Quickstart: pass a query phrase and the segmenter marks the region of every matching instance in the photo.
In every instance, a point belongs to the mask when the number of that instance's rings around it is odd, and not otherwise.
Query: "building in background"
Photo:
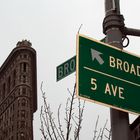
[[[33,140],[33,114],[37,109],[37,82],[36,61],[36,51],[31,47],[31,43],[27,40],[23,40],[23,41],[17,43],[17,45],[12,51],[3,64],[0,69],[0,140]]]
[[[140,116],[138,117],[137,117],[135,121],[130,125],[130,128],[135,139],[136,140],[140,140]]]

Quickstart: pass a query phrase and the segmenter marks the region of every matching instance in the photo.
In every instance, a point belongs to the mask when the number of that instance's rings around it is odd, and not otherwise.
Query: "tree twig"
[[[98,117],[96,121],[95,127],[93,140],[95,140],[96,139],[97,127],[99,119],[99,114]]]
[[[71,129],[71,119],[73,114],[72,110],[73,112],[73,105],[75,92],[76,88],[76,84],[75,84],[73,92],[71,99],[69,112],[68,116],[67,125],[66,140],[69,140],[69,137]]]
[[[58,126],[59,124],[58,128],[60,131],[61,136],[63,140],[65,140],[63,132],[61,123],[60,118],[60,111],[61,105],[60,103],[58,110],[58,116],[57,114],[58,118]]]

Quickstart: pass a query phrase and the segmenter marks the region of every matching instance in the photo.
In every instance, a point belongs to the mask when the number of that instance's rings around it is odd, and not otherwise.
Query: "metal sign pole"
[[[106,43],[110,44],[118,48],[123,49],[122,43],[122,39],[124,35],[122,31],[123,28],[124,30],[124,19],[120,12],[119,0],[105,0],[105,9],[106,15],[103,24],[103,31],[106,35]],[[111,122],[112,136],[112,140],[133,140],[133,138],[132,138],[129,126],[129,120],[128,113],[123,112],[115,109],[110,109]]]

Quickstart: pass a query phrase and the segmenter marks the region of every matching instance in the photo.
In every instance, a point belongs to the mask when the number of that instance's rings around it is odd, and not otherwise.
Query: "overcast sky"
[[[75,82],[75,73],[56,83],[56,67],[70,58],[76,55],[76,35],[79,28],[82,23],[83,25],[79,33],[81,33],[98,40],[102,39],[105,36],[102,32],[102,24],[105,13],[104,6],[104,0],[0,0],[0,16],[1,20],[0,25],[0,53],[1,51],[0,60],[0,66],[4,61],[8,55],[15,46],[17,42],[23,39],[30,40],[33,48],[37,51],[37,60],[38,82],[38,111],[34,115],[34,139],[37,140],[41,139],[39,115],[40,111],[40,107],[42,103],[40,88],[41,81],[45,82],[44,83],[44,89],[46,92],[48,100],[52,107],[52,110],[56,111],[60,103],[64,105],[69,94],[67,90],[68,87],[71,91]],[[91,139],[92,135],[92,131],[95,125],[95,121],[98,115],[100,115],[100,126],[102,126],[109,117],[109,108],[99,105],[95,105],[94,103],[90,103],[86,103],[85,115],[83,123],[84,124],[82,136],[81,140]],[[139,16],[140,10],[140,0],[127,1],[129,0],[121,0],[120,4],[121,6],[121,12],[125,18],[125,23],[127,27],[140,28],[140,20]],[[136,37],[129,37],[130,41],[130,45],[125,49],[136,54],[140,55],[140,38]],[[136,117],[131,115],[131,120]]]

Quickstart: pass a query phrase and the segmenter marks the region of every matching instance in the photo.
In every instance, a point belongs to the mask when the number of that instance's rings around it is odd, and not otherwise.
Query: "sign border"
[[[110,105],[106,103],[103,103],[92,99],[84,98],[86,97],[81,97],[79,94],[79,79],[78,81],[79,77],[79,66],[78,68],[79,64],[79,58],[78,60],[79,56],[79,37],[82,37],[90,40],[104,45],[117,50],[125,53],[135,57],[140,58],[140,56],[137,55],[133,53],[131,53],[125,50],[123,50],[119,48],[117,48],[113,46],[99,41],[90,37],[86,36],[82,34],[77,34],[76,39],[76,96],[81,99],[88,101],[92,103],[97,103],[97,104],[112,108],[122,111],[136,115],[140,115],[139,113],[134,112],[124,109]]]

